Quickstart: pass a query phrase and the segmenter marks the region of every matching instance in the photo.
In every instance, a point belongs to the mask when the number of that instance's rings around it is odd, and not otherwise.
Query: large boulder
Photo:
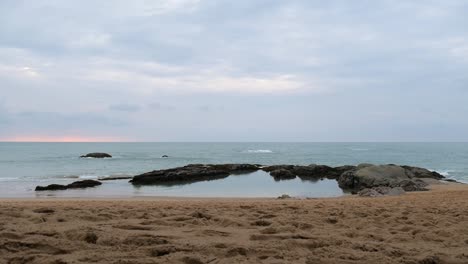
[[[218,164],[214,165],[192,164],[183,167],[161,170],[157,170],[134,176],[130,182],[135,185],[167,185],[186,184],[201,181],[207,181],[225,178],[232,174],[240,174],[253,172],[259,170],[260,166],[251,164]]]
[[[102,184],[101,182],[93,180],[84,180],[80,181],[77,181],[67,185],[53,184],[45,186],[37,186],[34,191],[49,191],[62,190],[71,189],[86,188],[98,186]]]
[[[106,153],[94,152],[96,153],[89,153],[85,155],[79,156],[82,158],[112,158],[112,156],[110,154]]]
[[[444,177],[436,172],[431,172],[421,168],[405,166],[400,166],[391,164],[387,165],[374,165],[366,164],[357,166],[355,169],[344,172],[338,179],[339,186],[344,189],[359,190],[366,188],[370,188],[382,186],[395,187],[401,187],[406,191],[417,191],[424,190],[425,183],[419,178],[423,178],[426,176],[439,179]]]

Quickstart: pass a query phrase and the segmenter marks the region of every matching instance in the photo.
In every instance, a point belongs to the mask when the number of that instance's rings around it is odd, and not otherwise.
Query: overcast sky
[[[429,0],[340,0],[254,0],[132,0],[73,1],[57,0],[0,0],[0,140],[189,141],[468,141],[468,0],[433,1]]]

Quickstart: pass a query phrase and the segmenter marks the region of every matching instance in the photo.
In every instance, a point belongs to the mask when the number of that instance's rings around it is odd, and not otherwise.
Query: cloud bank
[[[462,141],[468,140],[468,74],[468,3],[462,0],[444,1],[308,1],[304,0],[214,1],[210,0],[108,1],[7,1],[0,2],[0,140],[24,138],[110,138],[133,141]]]

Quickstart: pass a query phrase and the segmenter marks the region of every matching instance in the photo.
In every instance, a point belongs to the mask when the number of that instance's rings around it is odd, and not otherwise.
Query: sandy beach
[[[188,264],[209,263],[420,263],[468,263],[468,186],[459,184],[432,185],[432,190],[427,192],[409,193],[395,197],[363,198],[352,196],[337,198],[297,200],[293,199],[182,199],[178,198],[90,199],[30,199],[0,200],[0,263],[184,263]]]

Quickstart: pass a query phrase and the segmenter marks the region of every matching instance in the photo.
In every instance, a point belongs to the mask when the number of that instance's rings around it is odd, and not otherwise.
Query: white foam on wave
[[[450,177],[450,174],[456,171],[450,170],[435,170],[435,171],[445,177]]]
[[[19,180],[19,178],[11,177],[1,177],[0,180],[0,182],[4,182],[13,181]]]
[[[348,148],[352,151],[369,151],[369,149],[363,148]]]
[[[266,149],[258,149],[256,150],[248,150],[245,152],[250,153],[273,153],[273,151]]]
[[[459,175],[458,171],[454,170],[432,170],[440,174],[446,178],[449,179],[455,180],[459,182],[466,183],[468,184],[468,177]],[[454,173],[456,174],[458,175],[454,175]]]
[[[82,179],[96,179],[99,177],[95,175],[81,175],[77,178]]]

